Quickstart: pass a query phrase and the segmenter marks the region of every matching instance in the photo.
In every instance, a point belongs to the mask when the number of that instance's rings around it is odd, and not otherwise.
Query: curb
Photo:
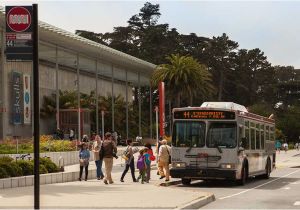
[[[215,201],[215,197],[214,194],[210,193],[209,195],[205,196],[201,196],[198,198],[186,204],[181,205],[174,209],[198,209],[214,201]]]
[[[180,181],[182,180],[175,180],[177,181],[173,181],[161,183],[158,185],[161,186],[166,187],[175,185],[183,183]]]

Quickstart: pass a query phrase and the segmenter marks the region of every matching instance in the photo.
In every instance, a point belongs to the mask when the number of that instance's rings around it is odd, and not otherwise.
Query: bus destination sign
[[[234,120],[235,118],[235,114],[234,112],[226,111],[205,110],[188,110],[184,111],[175,111],[174,114],[174,119],[211,119],[230,120]]]

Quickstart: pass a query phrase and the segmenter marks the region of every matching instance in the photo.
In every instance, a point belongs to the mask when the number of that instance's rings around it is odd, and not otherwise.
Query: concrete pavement
[[[142,184],[132,182],[130,172],[126,175],[124,184],[119,181],[122,172],[117,172],[113,173],[114,184],[106,185],[102,181],[94,180],[72,182],[48,185],[41,186],[41,208],[68,209],[75,209],[79,208],[90,209],[98,208],[105,209],[145,209],[170,209],[192,207],[190,204],[205,204],[213,200],[213,196],[211,193],[187,191],[183,189],[176,189],[158,186],[165,180],[160,180],[154,169],[151,175],[152,177],[149,183]],[[7,189],[0,192],[0,208],[7,209],[11,208],[24,209],[32,208],[33,204],[33,187],[21,187],[23,188]]]
[[[134,209],[191,209],[198,208],[214,200],[214,196],[212,193],[188,191],[184,189],[174,189],[169,187],[159,186],[163,183],[165,183],[164,179],[160,180],[158,175],[156,175],[157,170],[153,161],[150,183],[141,184],[132,182],[130,170],[126,175],[124,183],[120,182],[120,178],[125,166],[124,160],[120,159],[114,159],[114,166],[112,176],[115,184],[105,185],[102,180],[96,180],[80,181],[46,185],[40,186],[41,192],[41,208],[48,209],[50,208],[59,209]],[[21,188],[5,189],[0,191],[0,209],[27,209],[33,207],[33,187],[19,187]],[[66,172],[79,172],[79,164],[67,166],[65,168]],[[95,173],[95,163],[91,160],[89,168],[92,173]],[[171,178],[170,182],[179,180]],[[135,154],[136,161],[138,154]],[[136,172],[136,177],[138,176],[138,172]]]

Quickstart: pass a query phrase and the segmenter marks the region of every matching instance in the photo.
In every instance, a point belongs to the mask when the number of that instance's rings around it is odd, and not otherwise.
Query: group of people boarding
[[[151,162],[157,159],[158,171],[158,175],[160,175],[160,179],[165,178],[165,181],[169,181],[170,171],[169,173],[170,155],[170,148],[167,144],[167,140],[161,140],[157,146],[157,150],[158,152],[156,158],[151,147],[151,144],[147,144],[139,150],[133,147],[133,142],[130,138],[126,141],[127,147],[125,151],[122,156],[125,161],[125,168],[120,178],[120,182],[124,182],[124,179],[130,168],[133,183],[134,182],[139,182],[141,179],[141,184],[148,183],[151,178]],[[96,167],[96,173],[98,181],[103,179],[105,184],[113,184],[114,182],[111,175],[113,167],[113,159],[118,158],[117,153],[117,149],[115,141],[113,141],[111,133],[107,132],[103,141],[100,136],[96,135],[91,149],[94,154],[94,158]],[[90,158],[90,153],[87,142],[83,142],[80,149],[79,154],[80,166],[79,181],[82,181],[83,170],[85,170],[85,182],[88,178],[88,169]],[[134,153],[139,152],[138,158],[135,164]],[[137,179],[135,173],[135,167],[139,170],[139,174]],[[103,161],[105,166],[105,173],[103,173],[102,168]]]

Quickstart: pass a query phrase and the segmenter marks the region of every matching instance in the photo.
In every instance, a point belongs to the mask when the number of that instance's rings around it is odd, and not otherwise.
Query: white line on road
[[[286,177],[292,174],[296,173],[300,171],[300,169],[299,169],[295,171],[283,176],[270,181],[263,184],[257,186],[253,188],[242,191],[238,193],[223,197],[219,198],[221,200],[232,197],[245,193],[254,189],[256,189],[263,186],[278,180],[282,178]]]
[[[296,201],[293,205],[298,206],[300,205],[300,201]]]
[[[281,189],[289,190],[291,188],[289,187],[285,187]]]

